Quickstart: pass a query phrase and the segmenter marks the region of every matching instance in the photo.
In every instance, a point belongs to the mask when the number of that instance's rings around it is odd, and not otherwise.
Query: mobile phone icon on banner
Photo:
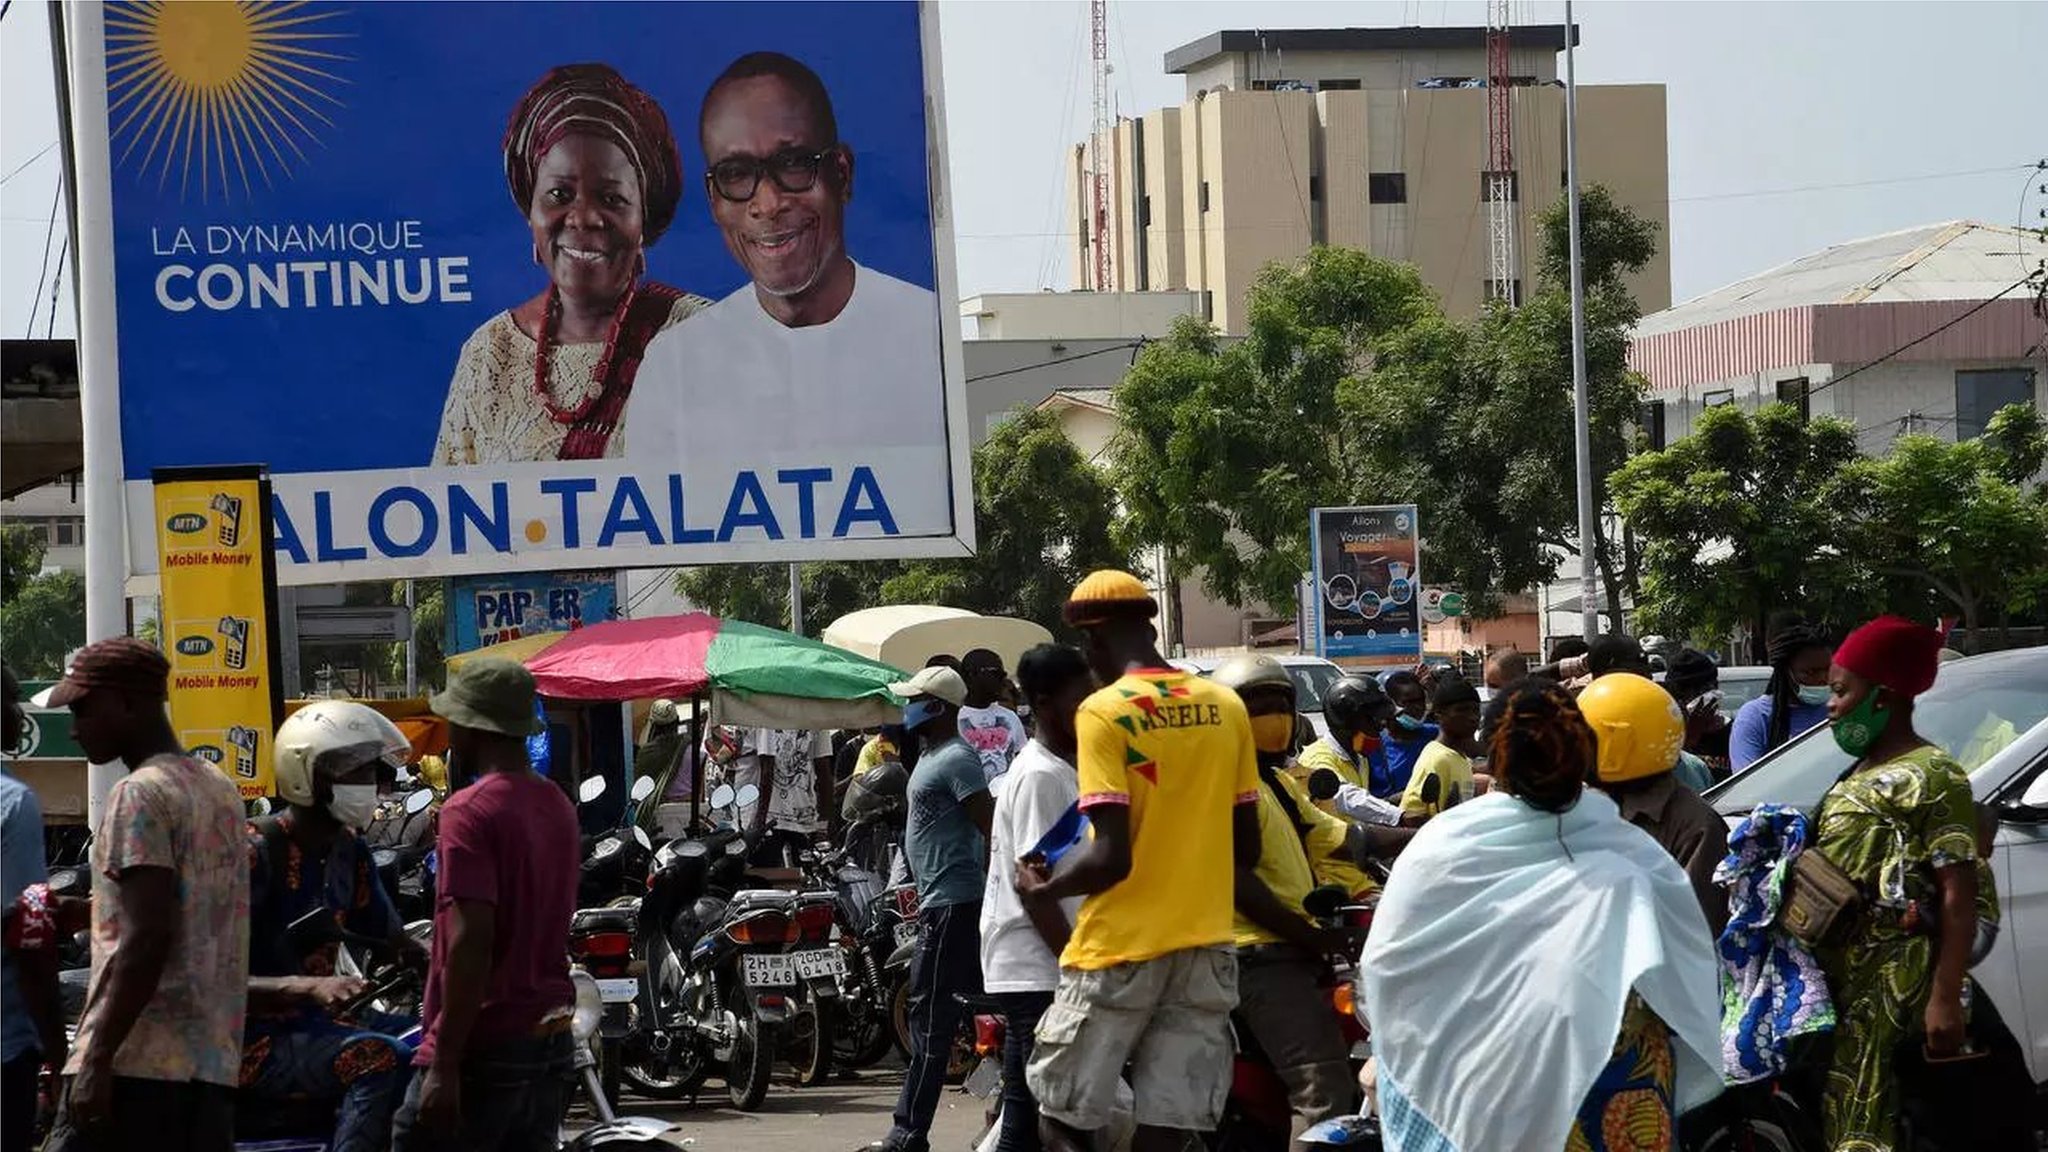
[[[228,669],[240,671],[246,668],[248,661],[247,645],[251,627],[249,619],[227,616],[220,619],[217,630],[224,640],[224,664]]]
[[[218,542],[222,547],[232,548],[238,546],[243,499],[223,493],[215,493],[209,507],[216,513],[217,535]]]
[[[256,756],[260,735],[256,728],[238,725],[230,728],[226,735],[226,741],[234,753],[234,773],[238,778],[252,780],[257,777]]]

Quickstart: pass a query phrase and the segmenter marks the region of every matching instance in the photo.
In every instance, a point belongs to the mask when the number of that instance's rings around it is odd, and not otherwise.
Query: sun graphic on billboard
[[[116,164],[146,175],[154,171],[159,189],[176,177],[180,198],[229,199],[238,187],[244,196],[292,173],[331,122],[325,110],[342,106],[334,91],[349,83],[332,69],[353,58],[335,49],[353,37],[336,23],[344,10],[292,0],[166,0],[162,2],[109,4],[106,10],[109,117]]]

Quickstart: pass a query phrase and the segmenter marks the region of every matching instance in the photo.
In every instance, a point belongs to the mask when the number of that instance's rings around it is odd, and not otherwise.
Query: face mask
[[[1361,732],[1353,734],[1351,744],[1353,753],[1357,755],[1368,755],[1378,752],[1382,746],[1382,741],[1376,736]]]
[[[1425,725],[1423,720],[1406,713],[1398,713],[1395,717],[1395,722],[1397,726],[1408,732],[1417,732]]]
[[[1807,706],[1815,706],[1826,705],[1832,692],[1828,685],[1802,685],[1797,686],[1797,696],[1800,703]]]
[[[1256,749],[1261,753],[1278,754],[1287,752],[1292,745],[1295,730],[1294,717],[1290,714],[1284,713],[1254,716],[1250,721]]]
[[[377,790],[375,785],[335,785],[332,790],[332,797],[328,805],[329,813],[345,827],[356,830],[366,829],[373,820],[377,802]]]
[[[1880,689],[1873,689],[1848,713],[1833,723],[1831,731],[1836,744],[1846,753],[1854,757],[1862,757],[1883,733],[1891,717],[1890,709],[1879,708]]]

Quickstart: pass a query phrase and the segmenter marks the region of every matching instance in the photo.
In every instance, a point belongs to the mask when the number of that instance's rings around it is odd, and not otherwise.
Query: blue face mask
[[[1423,720],[1406,713],[1397,713],[1395,717],[1395,724],[1405,731],[1412,732],[1420,731],[1424,725]]]
[[[1796,690],[1798,699],[1801,704],[1807,706],[1821,706],[1827,704],[1831,695],[1831,688],[1827,685],[1802,685],[1797,686]]]

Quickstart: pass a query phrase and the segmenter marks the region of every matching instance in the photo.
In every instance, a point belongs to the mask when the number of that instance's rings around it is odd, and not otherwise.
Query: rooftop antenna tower
[[[1092,113],[1090,147],[1093,156],[1090,172],[1090,253],[1093,258],[1092,288],[1096,291],[1108,291],[1112,289],[1109,229],[1109,170],[1115,145],[1109,100],[1109,55],[1107,39],[1106,0],[1090,0],[1092,46]]]
[[[1518,307],[1516,181],[1512,144],[1510,26],[1509,0],[1489,0],[1487,34],[1488,164],[1485,183],[1489,231],[1489,295]]]

